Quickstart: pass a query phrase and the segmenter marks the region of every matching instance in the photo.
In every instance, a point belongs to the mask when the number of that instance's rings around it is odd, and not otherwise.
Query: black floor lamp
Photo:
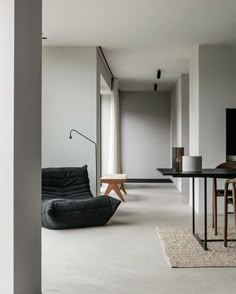
[[[96,142],[95,142],[89,138],[78,131],[74,129],[72,129],[71,131],[70,129],[70,134],[69,139],[72,139],[72,133],[74,132],[78,134],[87,140],[94,144],[95,150],[95,170],[96,186],[96,194],[97,192],[97,146]]]

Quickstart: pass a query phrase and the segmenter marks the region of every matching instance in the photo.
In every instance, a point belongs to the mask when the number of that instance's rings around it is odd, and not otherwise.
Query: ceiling
[[[236,45],[236,0],[115,0],[43,0],[43,33],[49,39],[44,41],[44,46],[102,46],[106,57],[114,75],[119,79],[122,90],[152,90],[154,82],[156,82],[156,69],[163,69],[162,79],[158,82],[158,90],[169,90],[181,73],[188,73],[188,65],[193,47],[199,44],[215,44]]]

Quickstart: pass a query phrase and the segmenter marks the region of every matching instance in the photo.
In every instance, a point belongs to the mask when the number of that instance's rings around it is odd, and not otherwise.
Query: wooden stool
[[[126,182],[127,178],[126,174],[114,174],[112,175],[106,175],[100,178],[101,183],[104,183],[108,184],[107,189],[106,187],[105,195],[108,195],[113,189],[122,201],[125,202],[125,200],[120,190],[122,190],[126,195],[127,193],[124,187],[124,183]]]

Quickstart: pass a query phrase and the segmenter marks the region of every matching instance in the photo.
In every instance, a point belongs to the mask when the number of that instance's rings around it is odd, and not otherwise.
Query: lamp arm
[[[89,141],[94,144],[95,150],[95,170],[96,186],[96,193],[98,193],[98,188],[97,173],[97,146],[96,142],[95,142],[89,138],[78,131],[74,129],[72,129],[71,128],[70,133],[69,139],[72,139],[72,132],[75,132]]]
[[[73,128],[70,132],[70,137],[68,138],[72,139],[72,132],[76,132],[77,133],[92,143],[96,146],[96,142],[95,142],[89,138],[78,131],[74,129]]]

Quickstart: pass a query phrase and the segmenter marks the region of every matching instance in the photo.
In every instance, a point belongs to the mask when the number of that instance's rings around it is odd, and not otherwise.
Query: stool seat
[[[113,189],[119,197],[124,203],[125,201],[125,200],[121,192],[122,190],[126,195],[127,193],[125,189],[124,184],[125,183],[127,179],[127,175],[125,174],[108,174],[110,175],[105,175],[100,178],[100,182],[108,184],[107,189],[106,187],[105,195],[108,195]]]

